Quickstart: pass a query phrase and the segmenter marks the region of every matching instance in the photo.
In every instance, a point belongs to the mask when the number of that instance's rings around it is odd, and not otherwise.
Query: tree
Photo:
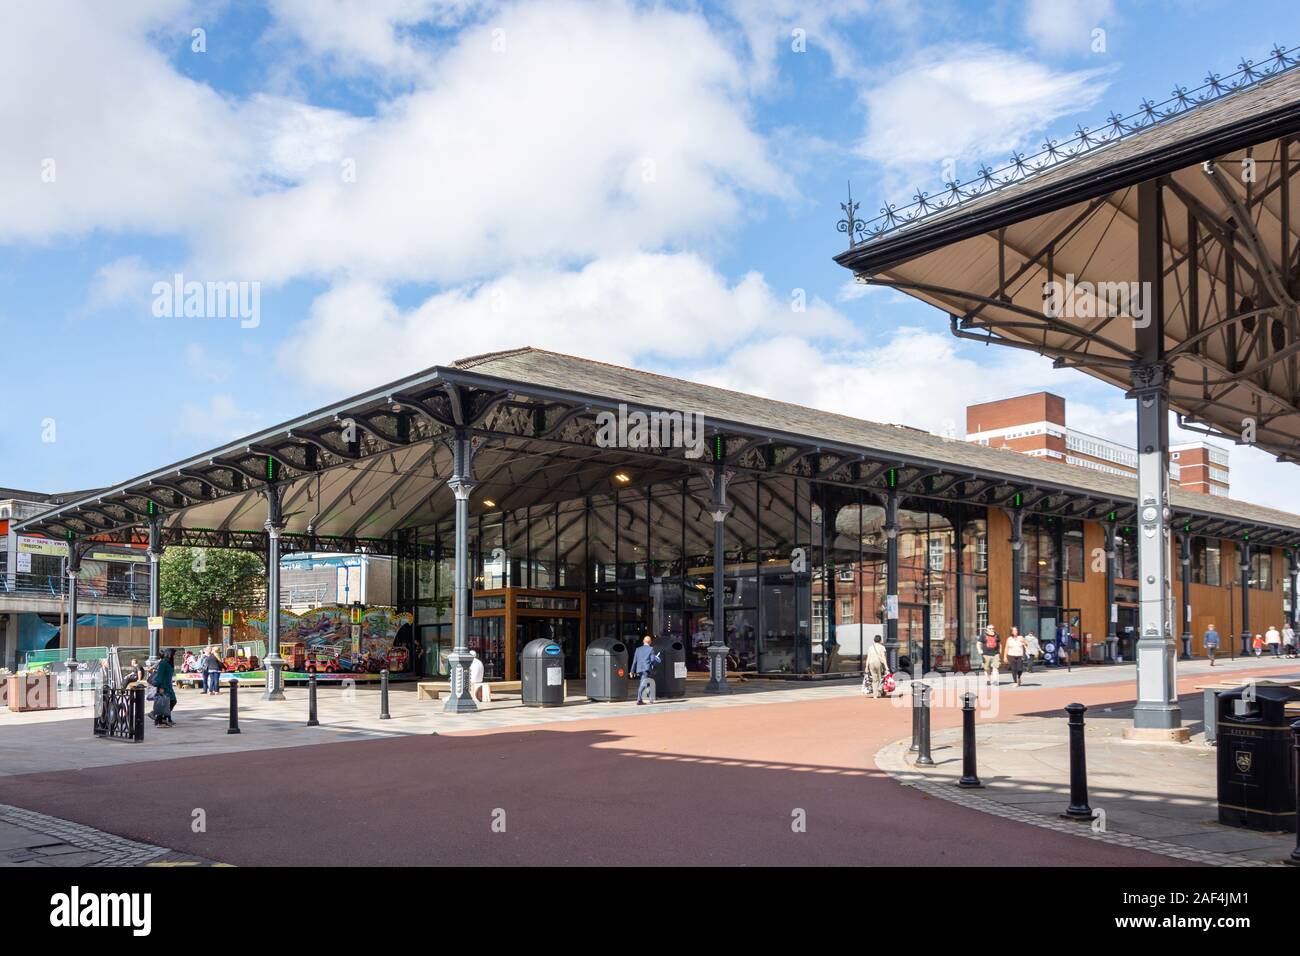
[[[160,569],[160,595],[162,608],[205,620],[210,641],[215,638],[223,609],[257,606],[264,588],[264,564],[259,555],[242,550],[169,547],[163,553]]]

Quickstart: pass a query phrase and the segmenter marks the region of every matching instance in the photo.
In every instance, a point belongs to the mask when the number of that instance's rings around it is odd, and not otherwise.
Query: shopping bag
[[[894,673],[887,673],[883,680],[883,690],[885,694],[892,694],[896,688],[896,683]]]

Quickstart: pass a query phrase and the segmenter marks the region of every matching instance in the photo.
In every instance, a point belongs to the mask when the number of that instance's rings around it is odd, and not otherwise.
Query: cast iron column
[[[1250,589],[1250,579],[1251,545],[1247,539],[1240,544],[1240,560],[1239,567],[1241,590],[1242,630],[1240,635],[1242,656],[1249,656],[1251,652],[1250,601],[1249,593]]]
[[[469,499],[477,484],[473,475],[473,443],[465,428],[458,427],[451,442],[453,458],[453,473],[448,483],[455,496],[454,643],[453,651],[448,656],[451,688],[443,711],[450,713],[477,712],[477,707],[472,697],[468,673],[471,660],[468,645],[468,634],[472,597],[470,586],[468,533],[469,517]]]
[[[268,536],[267,565],[267,650],[263,662],[266,676],[264,694],[264,700],[284,700],[283,677],[284,660],[279,656],[280,570],[280,535],[285,525],[281,510],[281,487],[273,482],[268,482],[265,491],[268,508],[268,516],[264,525]]]
[[[1012,527],[1010,542],[1012,550],[1011,581],[1011,613],[1010,626],[1021,629],[1021,588],[1023,536],[1023,513],[1018,508],[1007,511]],[[1048,636],[1044,635],[1044,641]]]
[[[161,544],[160,519],[157,515],[149,518],[148,543],[149,565],[149,617],[157,617],[161,615],[160,586],[160,561],[163,550]],[[146,666],[150,668],[156,665],[160,657],[161,632],[150,629],[148,633],[148,655]]]
[[[1132,309],[1138,360],[1133,363],[1131,396],[1137,403],[1138,498],[1137,530],[1139,567],[1140,634],[1137,644],[1137,702],[1134,709],[1135,730],[1180,730],[1181,716],[1176,687],[1176,658],[1171,627],[1171,555],[1169,491],[1169,446],[1168,369],[1164,354],[1164,269],[1162,185],[1153,179],[1138,186],[1138,273],[1141,309]]]
[[[886,565],[887,604],[886,609],[886,633],[885,644],[889,672],[895,672],[898,667],[898,618],[899,614],[898,599],[898,502],[896,489],[890,489],[884,496],[885,522],[885,531],[887,538]]]
[[[726,694],[732,692],[726,681],[728,647],[725,642],[724,524],[725,520],[733,507],[726,499],[726,489],[731,473],[724,470],[720,458],[706,474],[712,486],[713,493],[710,510],[714,522],[713,603],[714,624],[711,644],[707,650],[709,657],[709,680],[705,688],[705,693]]]
[[[1192,538],[1190,534],[1184,533],[1180,537],[1181,591],[1181,606],[1182,628],[1181,640],[1182,646],[1180,660],[1191,660],[1190,650],[1192,638],[1191,629],[1191,607],[1190,594],[1191,580]]]
[[[68,590],[68,613],[66,627],[67,631],[65,644],[68,654],[66,664],[70,673],[77,671],[77,588],[81,556],[79,539],[68,540],[67,582]]]

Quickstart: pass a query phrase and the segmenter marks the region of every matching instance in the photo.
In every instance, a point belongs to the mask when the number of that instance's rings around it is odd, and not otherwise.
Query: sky
[[[739,0],[735,3],[421,0],[136,0],[0,2],[0,328],[9,374],[0,422],[0,487],[58,491],[110,485],[408,373],[477,353],[533,345],[945,434],[963,434],[965,405],[1045,388],[1066,397],[1071,427],[1132,443],[1134,411],[1118,390],[1024,352],[956,341],[942,312],[891,291],[856,286],[832,258],[847,242],[835,227],[850,183],[862,217],[992,163],[1168,93],[1300,41],[1295,2],[1192,0],[1004,0],[1000,2]],[[1232,496],[1293,511],[1300,473],[1253,448],[1232,448]],[[242,293],[239,314],[190,316],[160,289],[195,281]]]

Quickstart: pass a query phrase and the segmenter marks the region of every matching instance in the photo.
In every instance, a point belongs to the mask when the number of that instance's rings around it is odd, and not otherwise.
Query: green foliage
[[[265,584],[264,563],[258,555],[238,550],[171,547],[165,550],[160,564],[160,589],[161,605],[164,610],[203,619],[207,623],[210,640],[217,635],[223,608],[250,608],[260,604]]]

